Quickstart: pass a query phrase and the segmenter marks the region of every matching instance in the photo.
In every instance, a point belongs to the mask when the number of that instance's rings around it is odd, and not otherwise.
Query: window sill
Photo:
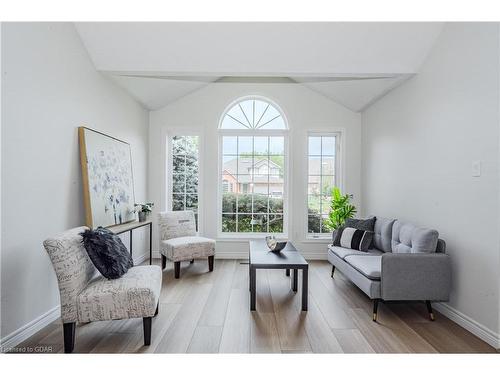
[[[264,233],[260,235],[251,236],[245,235],[240,236],[220,235],[217,236],[216,241],[225,242],[244,242],[254,240],[263,240],[265,236],[270,235]],[[275,235],[278,241],[288,241],[288,239],[286,235],[285,234],[279,235]]]

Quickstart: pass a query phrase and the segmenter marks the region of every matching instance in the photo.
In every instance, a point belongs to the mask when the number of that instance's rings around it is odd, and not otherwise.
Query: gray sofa
[[[434,320],[431,301],[448,301],[451,284],[451,271],[450,258],[445,252],[445,242],[438,238],[438,232],[431,229],[419,228],[412,224],[398,220],[377,217],[375,221],[373,247],[365,252],[329,245],[328,254],[328,259],[332,266],[332,278],[336,268],[363,291],[373,302],[373,321],[377,320],[377,309],[379,301],[425,301],[428,309],[430,319]]]

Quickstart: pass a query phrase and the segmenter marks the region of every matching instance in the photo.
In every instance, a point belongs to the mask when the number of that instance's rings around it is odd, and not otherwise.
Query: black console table
[[[107,228],[115,234],[121,234],[129,231],[129,239],[130,243],[129,248],[131,256],[132,256],[133,246],[133,230],[142,227],[150,225],[149,226],[149,264],[152,264],[152,227],[153,223],[150,219],[142,222],[138,221],[135,221]]]

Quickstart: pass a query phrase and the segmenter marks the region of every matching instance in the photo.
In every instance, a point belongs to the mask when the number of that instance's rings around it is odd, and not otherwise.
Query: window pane
[[[238,155],[242,155],[251,156],[253,151],[253,137],[249,136],[244,136],[246,137],[238,137]]]
[[[331,156],[335,155],[335,137],[322,137],[322,145],[321,152],[323,156]]]
[[[309,175],[320,175],[321,173],[321,157],[317,156],[310,156],[309,159]]]
[[[222,208],[222,212],[235,213],[236,211],[236,194],[232,193],[224,193],[223,196]]]
[[[283,231],[283,216],[281,215],[269,215],[269,232],[274,233],[282,233]]]
[[[224,136],[223,139],[223,155],[236,155],[237,153],[237,137],[235,136]]]
[[[185,175],[183,174],[173,174],[172,179],[173,179],[172,184],[172,189],[173,193],[184,193],[185,191]]]
[[[284,172],[284,156],[271,155],[270,158],[269,168],[270,170],[269,174],[272,174],[279,175],[283,176]]]
[[[268,194],[264,195],[254,194],[253,197],[253,211],[251,212],[258,213],[267,213],[268,211]]]
[[[264,194],[267,196],[269,193],[269,184],[268,186],[269,176],[267,175],[254,175],[253,178],[253,192],[259,194]]]
[[[223,173],[226,173],[230,174],[235,175],[239,172],[237,172],[237,167],[238,157],[236,156],[224,156],[223,158],[223,162],[222,169]]]
[[[322,197],[321,198],[321,213],[323,214],[327,214],[330,212],[331,206],[331,197],[329,196],[324,196]]]
[[[268,141],[269,143],[269,137],[254,137],[254,154],[257,155],[265,155],[267,159],[267,156],[269,152]]]
[[[320,226],[321,228],[320,221],[320,216],[318,215],[309,215],[308,218],[308,232],[311,233],[320,233]]]
[[[276,213],[283,213],[283,198],[270,196],[269,201],[269,212]]]
[[[186,197],[185,209],[188,210],[190,210],[197,211],[198,207],[198,195],[196,194],[187,194]]]
[[[237,197],[237,212],[240,213],[252,213],[252,194],[238,194]]]
[[[308,194],[314,194],[318,195],[320,194],[320,190],[321,176],[309,176],[308,179]]]
[[[186,165],[185,156],[182,156],[176,155],[174,156],[173,157],[173,172],[176,173],[183,173],[185,170]]]
[[[309,146],[308,144],[309,155],[321,155],[321,137],[317,137],[311,136],[309,138]]]
[[[173,151],[171,152],[175,155],[180,154],[185,154],[186,152],[186,147],[185,149],[186,143],[184,137],[176,136],[175,135],[172,139],[172,145]]]
[[[253,215],[253,220],[254,218],[253,225],[253,232],[268,232],[267,226],[268,222],[268,216],[266,215],[261,214],[259,215]]]
[[[333,188],[334,186],[334,176],[322,176],[322,194],[330,196]]]
[[[326,215],[322,215],[321,220],[321,233],[331,233],[332,231],[332,230],[328,228],[325,224],[325,223],[328,218],[328,216]]]
[[[284,155],[284,137],[276,136],[272,137],[269,137],[269,153],[272,155]]]
[[[185,210],[184,197],[186,196],[183,194],[173,194],[172,206],[172,210],[175,211],[181,210]]]
[[[236,232],[236,215],[234,214],[229,215],[227,214],[223,214],[222,217],[222,232]]]
[[[320,196],[316,195],[309,195],[308,198],[308,206],[309,214],[316,214],[320,213],[320,208],[321,200]]]
[[[335,173],[334,166],[335,160],[334,162],[334,157],[323,157],[322,160],[322,174],[325,175],[334,175]]]
[[[252,220],[252,215],[244,214],[246,215],[238,215],[238,232],[252,232],[253,230],[251,222]]]

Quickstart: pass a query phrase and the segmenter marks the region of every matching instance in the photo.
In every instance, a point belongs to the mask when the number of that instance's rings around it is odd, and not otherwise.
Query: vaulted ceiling
[[[328,97],[354,111],[361,111],[389,91],[417,73],[443,27],[441,23],[162,23],[77,23],[76,27],[97,70],[107,75],[149,109],[157,109],[210,83],[226,82],[275,82],[303,85]]]

